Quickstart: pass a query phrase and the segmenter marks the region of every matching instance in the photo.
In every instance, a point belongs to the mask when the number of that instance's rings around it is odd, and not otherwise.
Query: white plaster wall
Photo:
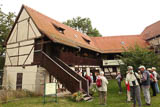
[[[12,65],[17,65],[18,63],[18,57],[10,57],[10,58]]]
[[[8,43],[12,43],[16,42],[17,29],[17,23],[14,28],[8,41]]]
[[[9,44],[5,47],[9,48],[18,47],[18,43],[12,43],[14,44]]]
[[[30,40],[26,41],[20,42],[20,46],[22,46],[32,44],[34,43],[34,40]]]
[[[7,76],[7,80],[6,84],[10,86],[11,88],[11,89],[15,90],[16,89],[17,73],[23,73],[22,85],[22,89],[26,89],[31,91],[35,91],[35,84],[36,84],[35,82],[36,80],[37,66],[26,66],[25,68],[19,67],[6,67]]]
[[[13,48],[11,49],[6,49],[7,52],[9,56],[13,56],[18,55],[18,48]]]
[[[26,60],[28,55],[24,55],[26,56],[19,56],[19,61],[18,65],[23,65],[25,61]]]
[[[39,31],[31,19],[30,21],[30,25],[31,23],[32,28],[35,33],[34,36],[32,33],[34,32],[29,32],[29,38],[31,38],[40,37],[41,35]],[[31,30],[30,29],[30,31],[31,31]],[[35,36],[35,34],[36,34],[36,35]]]
[[[33,45],[31,45],[29,46],[20,47],[19,50],[19,55],[25,54],[29,54],[31,50],[33,47]]]
[[[9,59],[8,55],[6,55],[5,60],[5,65],[11,65],[11,63]]]
[[[19,21],[21,21],[25,19],[29,18],[29,16],[25,9],[23,9],[21,14],[18,20]]]
[[[28,21],[26,20],[23,21],[18,23],[18,32],[17,41],[20,41],[27,40],[28,24]]]
[[[45,78],[45,82],[48,83],[49,83],[49,74],[46,69],[42,67],[38,67],[38,69],[36,77],[36,85],[37,83],[35,90],[37,91],[35,92],[43,95],[44,91],[44,80]]]

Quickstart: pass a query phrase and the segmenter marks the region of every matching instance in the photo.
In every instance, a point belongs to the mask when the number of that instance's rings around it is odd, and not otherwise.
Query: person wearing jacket
[[[118,84],[119,90],[119,94],[123,93],[122,92],[122,86],[121,85],[122,77],[120,72],[117,72],[117,76],[116,79]]]
[[[156,96],[156,92],[155,83],[156,79],[155,81],[155,77],[153,73],[151,68],[146,69],[149,71],[150,75],[150,84],[153,94],[153,96]]]
[[[102,81],[102,83],[101,87],[97,87],[99,92],[99,100],[101,105],[106,105],[107,95],[107,88],[108,80],[107,80],[105,76],[104,78],[104,73],[105,72],[101,71],[99,76],[96,78],[100,78]]]
[[[136,100],[137,98],[138,106],[141,107],[142,106],[141,99],[140,88],[137,78],[139,78],[139,75],[133,71],[133,67],[132,66],[128,66],[128,70],[129,72],[126,76],[126,84],[128,84],[129,82],[131,93],[131,94],[133,101],[133,107],[136,107]]]
[[[156,70],[156,68],[154,67],[152,67],[152,71],[154,75],[155,79],[155,86],[157,95],[159,92],[160,94],[159,88],[157,76],[158,76]]]
[[[145,105],[149,106],[151,103],[150,92],[149,88],[150,90],[150,80],[149,71],[146,70],[145,66],[140,66],[139,68],[142,73],[142,79],[141,77],[142,84],[142,88],[145,100],[146,104]]]

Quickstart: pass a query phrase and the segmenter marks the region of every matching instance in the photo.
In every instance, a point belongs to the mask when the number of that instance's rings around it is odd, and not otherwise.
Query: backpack
[[[96,83],[96,85],[98,88],[102,86],[102,82],[101,78],[97,78]]]

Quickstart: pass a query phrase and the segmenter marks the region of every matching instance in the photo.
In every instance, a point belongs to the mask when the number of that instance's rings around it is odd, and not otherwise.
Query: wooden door
[[[18,89],[22,89],[22,85],[23,73],[17,73],[17,77],[16,86],[16,91]]]

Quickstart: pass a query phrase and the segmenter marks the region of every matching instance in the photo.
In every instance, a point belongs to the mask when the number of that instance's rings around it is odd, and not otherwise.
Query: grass
[[[100,107],[98,98],[98,94],[96,93],[92,102],[84,102],[86,101],[78,102],[74,102],[69,98],[71,97],[59,98],[58,99],[58,103],[54,102],[49,102],[45,104],[43,104],[43,98],[41,97],[29,97],[19,100],[10,102],[3,104],[0,105],[0,107]],[[120,96],[118,93],[118,86],[116,81],[114,80],[110,80],[112,81],[109,81],[107,97],[107,107],[132,107],[132,103],[126,103],[126,95],[124,82],[122,83],[123,91],[123,92]],[[151,106],[149,107],[160,107],[160,95],[159,93],[156,97],[152,97],[151,102]],[[141,95],[142,99],[142,104],[144,104],[144,97],[142,96]],[[49,100],[52,98],[50,97],[46,99]],[[144,107],[143,105],[142,107]]]

